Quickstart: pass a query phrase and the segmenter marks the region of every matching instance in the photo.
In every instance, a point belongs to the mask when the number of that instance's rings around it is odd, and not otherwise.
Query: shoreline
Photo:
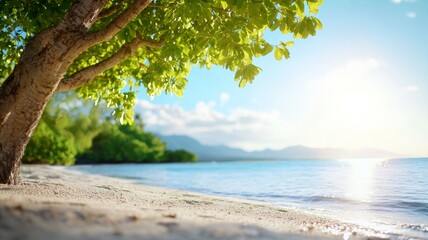
[[[22,170],[22,183],[18,186],[0,185],[0,239],[44,239],[48,238],[59,239],[169,239],[385,239],[382,234],[354,224],[350,224],[296,210],[272,206],[264,202],[206,195],[202,194],[145,185],[125,179],[119,179],[83,173],[56,167],[45,166],[23,165]]]

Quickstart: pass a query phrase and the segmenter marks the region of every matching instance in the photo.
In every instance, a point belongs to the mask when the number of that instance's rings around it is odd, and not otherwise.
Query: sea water
[[[304,160],[220,162],[185,164],[153,164],[139,165],[135,164],[113,165],[86,165],[71,167],[76,170],[115,177],[132,179],[145,184],[215,195],[226,196],[264,201],[273,205],[293,208],[366,226],[388,234],[393,238],[406,239],[414,238],[419,239],[428,239],[428,159],[350,159],[348,160]]]

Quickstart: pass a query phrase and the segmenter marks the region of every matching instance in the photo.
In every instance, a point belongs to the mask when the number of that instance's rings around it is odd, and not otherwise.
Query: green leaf
[[[282,59],[283,53],[281,49],[277,47],[276,47],[274,51],[274,55],[275,59],[279,61],[280,60]]]
[[[229,6],[228,5],[226,1],[220,1],[223,9],[225,9]]]
[[[284,49],[281,49],[283,54],[286,59],[289,59],[290,57],[290,53],[288,49],[286,48],[282,48]]]
[[[302,18],[304,17],[305,9],[305,5],[303,0],[297,0],[296,3],[297,8],[297,12],[298,16]]]
[[[315,28],[316,30],[320,30],[324,27],[323,26],[320,20],[314,17],[311,17],[311,21],[312,19],[314,26],[315,24]]]
[[[309,11],[312,13],[317,14],[319,10],[320,5],[322,4],[323,0],[317,0],[315,1],[308,1]]]
[[[286,46],[294,46],[294,41],[288,41],[290,42],[286,42]]]
[[[264,42],[264,49],[262,50],[262,54],[263,56],[269,54],[273,49],[272,45],[271,45],[266,42]]]

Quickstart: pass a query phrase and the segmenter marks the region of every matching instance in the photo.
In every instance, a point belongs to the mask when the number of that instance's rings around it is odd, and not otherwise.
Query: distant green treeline
[[[144,131],[144,125],[142,119],[137,115],[133,125],[122,125],[107,116],[105,108],[95,106],[91,103],[86,101],[78,101],[69,95],[60,95],[50,102],[26,149],[23,159],[23,163],[36,163],[58,165],[72,165],[76,163],[154,163],[177,162],[195,162],[197,159],[195,155],[185,150],[172,151],[167,149],[165,143],[158,137],[151,133]]]

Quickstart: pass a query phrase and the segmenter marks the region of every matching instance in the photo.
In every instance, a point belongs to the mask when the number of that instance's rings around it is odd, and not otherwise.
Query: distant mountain
[[[170,136],[158,136],[167,144],[167,148],[171,150],[185,149],[197,155],[200,162],[201,161],[217,161],[238,160],[242,159],[251,158],[251,153],[243,150],[242,149],[232,148],[225,146],[213,146],[203,145],[196,140],[190,137],[181,135],[172,135]]]
[[[277,159],[279,158],[296,159],[338,159],[361,158],[393,158],[402,157],[401,155],[389,152],[383,150],[366,148],[353,149],[331,148],[311,148],[303,146],[291,146],[277,151],[273,150],[268,150],[252,153],[257,157],[266,156]]]
[[[401,155],[377,149],[364,148],[356,149],[328,148],[311,148],[303,146],[293,146],[278,150],[267,150],[250,152],[241,149],[224,146],[210,146],[201,144],[196,140],[190,137],[181,135],[174,135],[166,136],[158,135],[167,144],[167,148],[172,150],[185,149],[198,155],[199,161],[219,161],[242,160],[273,159],[337,159],[360,158],[394,158],[403,157]]]

